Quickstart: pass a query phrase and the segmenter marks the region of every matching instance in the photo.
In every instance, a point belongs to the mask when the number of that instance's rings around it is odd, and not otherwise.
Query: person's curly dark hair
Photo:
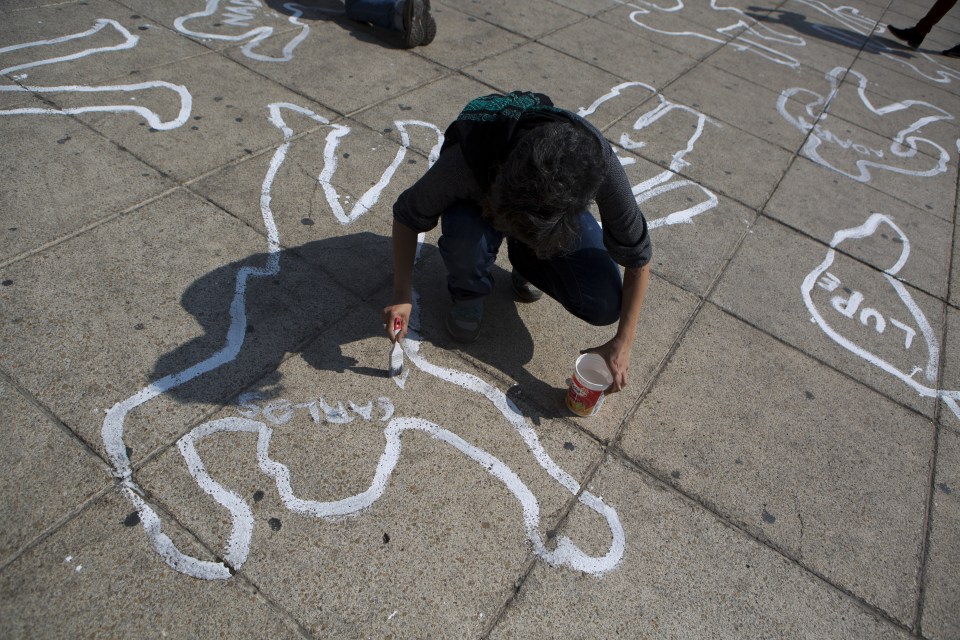
[[[599,139],[589,130],[572,122],[552,122],[534,128],[523,137],[501,165],[484,202],[484,213],[496,230],[529,246],[539,258],[545,259],[572,249],[579,231],[577,215],[587,209],[606,173],[606,158]]]

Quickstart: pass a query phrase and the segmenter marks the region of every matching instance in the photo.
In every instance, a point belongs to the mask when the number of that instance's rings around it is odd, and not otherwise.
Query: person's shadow
[[[339,6],[342,11],[344,5],[335,1],[327,0],[302,0],[298,1],[284,0],[266,0],[266,5],[281,14],[291,16],[296,15],[288,5],[298,5],[303,8],[303,15],[298,18],[304,22],[331,22],[344,29],[354,38],[364,43],[388,49],[404,49],[402,34],[398,32],[350,19],[343,12],[335,13],[330,12],[331,8]]]
[[[805,36],[872,54],[884,53],[908,58],[913,57],[912,50],[902,43],[891,37],[878,36],[872,33],[866,35],[848,28],[809,21],[804,14],[780,9],[774,9],[752,6],[745,11],[746,15],[766,25],[780,25]],[[887,43],[892,43],[895,47],[890,47]]]
[[[379,312],[391,292],[391,238],[367,232],[322,239],[278,252],[273,270],[268,253],[255,254],[202,275],[186,289],[180,302],[202,328],[199,336],[167,352],[157,360],[150,377],[154,381],[177,375],[184,381],[166,393],[181,403],[226,404],[245,390],[255,386],[262,399],[282,397],[285,388],[279,365],[291,354],[299,354],[311,367],[322,370],[386,378],[386,357],[381,368],[346,355],[342,346],[384,334]],[[563,389],[556,389],[530,374],[525,367],[533,355],[533,341],[506,292],[499,290],[492,295],[488,310],[496,315],[496,336],[490,330],[476,343],[462,347],[468,358],[519,382],[508,394],[523,414],[535,420],[563,415]],[[424,244],[414,283],[421,303],[421,356],[432,363],[437,349],[455,350],[460,347],[443,331],[443,317],[449,305],[442,262],[435,247]],[[498,268],[495,276],[500,283],[509,283],[509,274]],[[444,366],[451,367],[451,357],[443,357]],[[390,345],[384,335],[384,355]]]

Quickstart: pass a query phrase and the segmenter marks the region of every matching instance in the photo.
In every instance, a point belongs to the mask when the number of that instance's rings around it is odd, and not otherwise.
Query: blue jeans
[[[347,17],[354,20],[370,23],[375,26],[397,31],[402,31],[402,21],[398,24],[399,13],[398,6],[402,4],[404,0],[345,0],[345,8]]]
[[[619,269],[603,245],[601,227],[588,211],[579,214],[580,232],[572,252],[546,259],[537,258],[533,251],[521,242],[507,238],[509,260],[514,269],[532,284],[557,301],[573,315],[595,326],[609,325],[618,321],[622,302],[622,281]],[[441,215],[441,235],[438,246],[448,272],[448,290],[454,300],[473,300],[487,296],[493,289],[492,269],[504,235],[494,229],[481,215],[480,206],[462,200]]]

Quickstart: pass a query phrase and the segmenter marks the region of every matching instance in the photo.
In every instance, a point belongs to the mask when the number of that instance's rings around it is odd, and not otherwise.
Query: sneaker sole
[[[414,48],[423,42],[425,34],[424,23],[424,4],[423,0],[406,0],[404,8],[404,25],[405,29],[404,38],[404,44],[406,48]]]

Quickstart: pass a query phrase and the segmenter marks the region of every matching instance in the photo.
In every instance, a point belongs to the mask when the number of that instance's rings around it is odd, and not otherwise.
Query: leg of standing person
[[[430,0],[345,0],[346,15],[350,19],[368,23],[386,29],[403,33],[405,47],[410,48],[420,45],[426,45],[433,41],[437,30],[436,23],[430,12]]]
[[[907,28],[900,28],[888,25],[889,32],[900,40],[905,42],[912,48],[917,48],[933,28],[946,14],[956,4],[957,0],[937,0],[927,13],[915,26]],[[948,51],[954,51],[952,49],[943,53],[947,55],[951,55]]]

